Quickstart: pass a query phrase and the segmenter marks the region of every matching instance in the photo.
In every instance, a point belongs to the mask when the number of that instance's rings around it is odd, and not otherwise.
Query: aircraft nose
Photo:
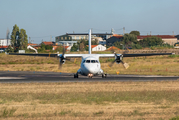
[[[88,68],[89,73],[93,73],[95,69],[91,67]]]
[[[89,73],[93,73],[93,74],[97,72],[97,66],[88,66],[88,68],[87,68],[89,72]]]

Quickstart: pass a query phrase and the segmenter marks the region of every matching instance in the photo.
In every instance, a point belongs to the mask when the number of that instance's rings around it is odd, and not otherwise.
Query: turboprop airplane
[[[40,54],[34,53],[36,54],[20,53],[9,53],[9,55],[21,55],[34,56],[55,57],[59,57],[59,63],[61,68],[63,63],[64,64],[66,60],[70,60],[67,58],[82,58],[81,66],[79,70],[78,70],[76,74],[74,74],[74,78],[78,78],[78,74],[79,74],[90,77],[91,79],[94,76],[98,75],[102,75],[103,79],[105,77],[107,77],[107,73],[106,75],[101,68],[100,61],[99,63],[99,58],[105,57],[110,58],[115,58],[115,59],[112,63],[112,64],[116,62],[117,64],[122,63],[125,68],[127,69],[129,66],[128,64],[123,62],[123,57],[133,57],[146,56],[163,55],[171,55],[175,53],[158,53],[140,54],[116,54],[118,53],[110,54],[91,54],[91,30],[89,30],[89,53],[87,54],[65,54],[65,52],[64,50],[62,54]]]

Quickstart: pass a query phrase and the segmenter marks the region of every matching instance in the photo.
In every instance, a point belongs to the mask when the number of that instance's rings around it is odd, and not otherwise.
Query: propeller
[[[65,46],[63,46],[63,50],[61,55],[59,56],[60,60],[59,61],[59,66],[58,64],[59,68],[60,69],[61,69],[63,64],[64,64],[66,60],[72,62],[76,64],[75,62],[71,61],[71,59],[67,58],[64,57],[64,55],[66,51]]]
[[[120,61],[126,70],[129,66],[129,65],[122,60],[123,56],[123,55],[122,53],[119,57],[114,51],[115,56],[115,60],[111,62],[112,63],[108,66],[111,67],[112,67],[115,62],[118,63],[120,63]]]
[[[66,51],[65,46],[63,46],[63,50],[61,55],[58,57],[60,57],[59,64],[59,69],[63,68],[62,67],[62,64],[64,64],[65,60],[70,60],[66,58],[65,59],[64,55]]]

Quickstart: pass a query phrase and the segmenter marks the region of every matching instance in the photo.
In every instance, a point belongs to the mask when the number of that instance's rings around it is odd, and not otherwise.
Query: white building
[[[10,39],[6,40],[8,39],[0,39],[0,46],[7,46],[11,45],[11,40]]]
[[[91,45],[92,51],[105,51],[106,49],[106,47],[102,45]]]
[[[62,45],[67,46],[73,46],[74,43],[78,44],[77,43],[77,41],[60,41],[55,44],[57,45],[61,45],[64,46]]]
[[[7,49],[10,44],[11,46],[11,40],[10,39],[6,40],[8,39],[0,39],[0,50],[1,52],[6,50]]]

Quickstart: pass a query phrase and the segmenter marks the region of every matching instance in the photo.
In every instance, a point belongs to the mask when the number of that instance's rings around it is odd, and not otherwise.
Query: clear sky
[[[142,35],[146,35],[151,33],[154,35],[163,35],[165,34],[172,35],[174,30],[175,35],[179,35],[179,0],[0,0],[0,38],[6,38],[6,34],[7,28],[9,29],[11,34],[14,25],[17,24],[21,30],[21,28],[26,30],[27,34],[35,43],[39,43],[43,40],[44,41],[50,41],[50,36],[52,36],[53,42],[56,35],[57,36],[65,34],[66,32],[71,33],[74,31],[76,33],[86,33],[91,27],[94,32],[102,33],[111,31],[111,28],[113,28],[116,34],[123,34],[122,28],[125,27],[125,32],[128,33],[133,30],[138,30]]]

